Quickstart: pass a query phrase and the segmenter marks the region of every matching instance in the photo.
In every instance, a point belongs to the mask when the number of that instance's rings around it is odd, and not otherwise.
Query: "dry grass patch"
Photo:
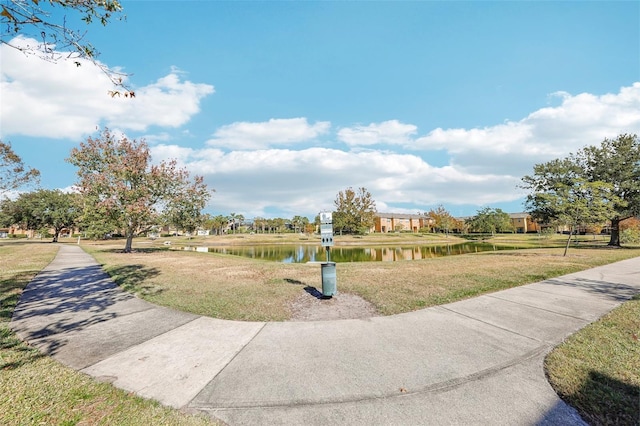
[[[286,264],[217,254],[154,249],[128,254],[121,254],[119,248],[84,246],[123,287],[152,302],[193,313],[227,319],[262,321],[278,321],[290,319],[292,314],[291,306],[307,286],[321,289],[320,265],[316,264]],[[381,315],[397,314],[537,281],[640,255],[640,249],[626,249],[615,250],[572,248],[567,258],[562,256],[562,248],[491,252],[412,261],[344,263],[337,264],[337,288],[339,292],[357,295],[372,303]]]
[[[189,312],[220,318],[253,321],[280,321],[290,318],[291,312],[290,306],[306,286],[319,287],[321,283],[319,265],[295,264],[287,265],[275,262],[259,261],[226,255],[168,250],[141,250],[128,254],[123,254],[117,249],[109,249],[102,246],[84,246],[91,253],[119,285],[151,302]]]

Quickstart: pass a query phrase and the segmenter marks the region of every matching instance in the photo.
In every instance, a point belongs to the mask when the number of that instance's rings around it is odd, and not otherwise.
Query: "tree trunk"
[[[610,240],[608,244],[608,246],[614,246],[619,247],[621,246],[620,241],[620,237],[619,224],[621,220],[620,218],[616,218],[611,220],[611,229]]]
[[[126,243],[124,251],[126,253],[131,253],[132,249],[133,234],[127,234]]]
[[[570,244],[571,238],[573,234],[574,228],[573,224],[570,228],[569,233],[569,237],[566,244],[564,252],[563,257],[566,257],[568,249]]]

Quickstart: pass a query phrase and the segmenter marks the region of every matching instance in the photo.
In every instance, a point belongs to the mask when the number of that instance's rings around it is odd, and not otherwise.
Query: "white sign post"
[[[320,212],[320,226],[321,242],[322,246],[326,248],[326,254],[327,262],[321,264],[322,282],[322,292],[324,297],[330,298],[336,294],[336,275],[335,262],[330,262],[330,247],[334,245],[333,238],[332,212]]]

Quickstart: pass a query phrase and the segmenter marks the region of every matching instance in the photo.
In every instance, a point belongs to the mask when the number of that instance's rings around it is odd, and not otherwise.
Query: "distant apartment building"
[[[510,213],[509,216],[511,220],[513,226],[516,233],[530,233],[539,232],[542,230],[542,226],[538,223],[532,219],[531,215],[525,212],[519,213]]]
[[[424,215],[396,213],[378,213],[375,218],[374,225],[371,232],[385,233],[392,232],[418,232],[422,229],[433,229],[435,222],[431,217]],[[525,212],[509,214],[515,233],[532,233],[539,232],[545,227],[532,219],[531,215]],[[458,233],[462,233],[467,232],[463,225],[470,217],[456,217],[456,224],[452,227],[451,232]]]
[[[393,213],[377,213],[374,222],[373,232],[383,233],[394,232],[418,232],[422,229],[432,227],[434,222],[431,218],[425,215]]]

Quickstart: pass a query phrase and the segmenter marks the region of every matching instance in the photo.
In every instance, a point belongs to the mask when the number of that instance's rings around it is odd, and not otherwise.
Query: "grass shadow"
[[[577,391],[569,395],[559,395],[566,403],[576,409],[584,420],[593,425],[640,425],[640,387],[623,382],[597,371],[590,371],[587,380]]]
[[[34,348],[29,346],[15,335],[8,327],[0,326],[0,371],[12,370],[36,361],[44,356],[41,352]]]
[[[143,266],[145,265],[134,264],[134,265],[115,266],[109,268],[105,268],[105,272],[112,278],[114,282],[124,290],[133,293],[156,294],[165,290],[160,287],[149,283],[150,280],[160,275],[160,270],[156,268]]]
[[[169,247],[148,247],[146,248],[137,248],[133,249],[131,253],[142,253],[148,254],[168,251],[172,249]],[[96,251],[105,253],[120,254],[126,255],[131,254],[126,252],[121,248],[101,248],[96,250]]]
[[[612,282],[595,280],[586,278],[574,278],[570,276],[559,277],[546,280],[545,283],[562,286],[571,287],[602,296],[615,301],[624,301],[629,300],[639,294],[639,290],[637,288],[630,285]]]
[[[24,289],[30,280],[38,271],[30,271],[14,275],[7,279],[0,280],[0,322],[9,321]]]

